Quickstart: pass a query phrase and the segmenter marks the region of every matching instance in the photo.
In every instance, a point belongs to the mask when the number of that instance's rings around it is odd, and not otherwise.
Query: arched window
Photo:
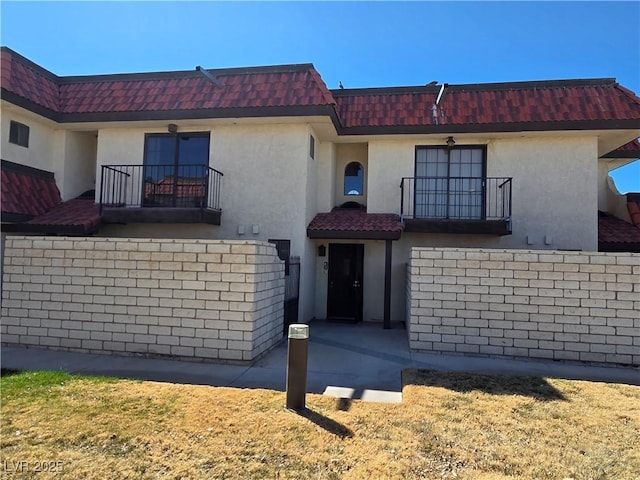
[[[356,162],[351,162],[345,166],[344,183],[344,195],[353,196],[360,196],[364,194],[363,190],[364,168],[360,163]]]

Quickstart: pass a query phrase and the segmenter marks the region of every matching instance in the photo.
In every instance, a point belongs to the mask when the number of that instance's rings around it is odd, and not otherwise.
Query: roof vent
[[[196,66],[196,71],[200,72],[200,73],[212,83],[216,86],[220,88],[223,88],[224,86],[216,77],[206,70],[204,69],[200,66]]]

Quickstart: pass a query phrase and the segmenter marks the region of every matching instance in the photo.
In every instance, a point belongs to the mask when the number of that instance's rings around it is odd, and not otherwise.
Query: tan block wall
[[[408,269],[407,323],[411,348],[417,350],[479,355],[539,358],[633,365],[640,365],[640,255],[629,253],[602,253],[430,248],[412,248]]]
[[[231,361],[251,361],[282,340],[284,284],[284,263],[278,259],[274,246],[265,242],[248,241],[172,240],[114,238],[18,237],[6,236],[1,331],[3,343],[87,352],[162,355],[195,359],[211,359]]]

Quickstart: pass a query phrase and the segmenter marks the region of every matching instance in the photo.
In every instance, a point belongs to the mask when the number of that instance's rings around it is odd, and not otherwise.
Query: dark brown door
[[[363,297],[363,267],[364,245],[358,244],[329,244],[329,253],[328,291],[327,320],[357,322],[362,321]]]

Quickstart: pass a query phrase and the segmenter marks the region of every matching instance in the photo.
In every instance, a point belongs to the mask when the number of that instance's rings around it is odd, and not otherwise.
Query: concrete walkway
[[[395,324],[391,330],[383,330],[379,324],[344,325],[315,321],[310,326],[307,391],[311,393],[323,393],[334,397],[393,403],[401,401],[401,371],[405,368],[418,368],[445,371],[462,371],[475,373],[554,377],[640,385],[640,368],[586,366],[545,361],[478,358],[410,352],[408,348],[407,333],[402,324]],[[67,372],[190,384],[285,390],[287,344],[286,341],[251,366],[223,365],[162,359],[75,353],[2,346],[1,357],[2,368],[21,370],[62,370]]]

